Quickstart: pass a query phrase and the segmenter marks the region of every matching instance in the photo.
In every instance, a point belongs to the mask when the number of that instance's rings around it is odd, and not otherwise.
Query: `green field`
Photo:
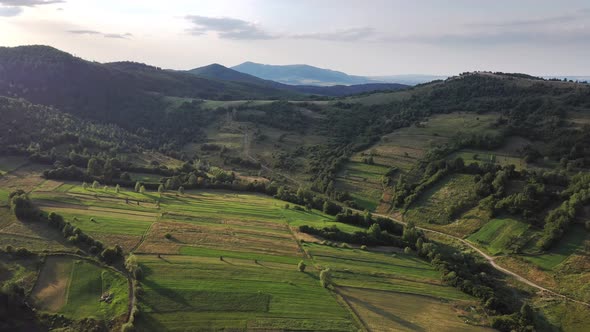
[[[493,255],[504,253],[510,253],[513,251],[509,248],[510,242],[517,242],[518,238],[522,237],[529,227],[529,224],[510,218],[496,218],[488,222],[478,231],[467,238],[470,241],[478,245],[483,246],[483,248]]]

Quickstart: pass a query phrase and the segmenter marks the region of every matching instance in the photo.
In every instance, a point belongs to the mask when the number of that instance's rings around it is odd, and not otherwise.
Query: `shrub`
[[[413,250],[409,247],[405,247],[404,249],[404,253],[406,254],[410,254],[412,251]]]
[[[320,284],[323,286],[321,287],[328,288],[331,284],[331,271],[328,267],[320,272]]]
[[[95,180],[92,185],[92,189],[98,189],[100,185],[100,184],[99,182]]]
[[[298,264],[298,269],[300,272],[304,272],[305,271],[306,265],[302,259]]]
[[[167,239],[171,239],[172,237],[173,236],[169,233],[167,233],[163,236]]]
[[[363,250],[367,250],[367,246],[365,245],[361,245],[360,249]]]

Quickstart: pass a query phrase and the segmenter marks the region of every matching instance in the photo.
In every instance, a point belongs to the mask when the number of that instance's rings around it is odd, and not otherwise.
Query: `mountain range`
[[[308,65],[301,64],[293,65],[274,65],[262,64],[251,62],[245,62],[230,68],[237,71],[264,79],[292,85],[313,85],[322,86],[345,85],[395,83],[409,85],[414,85],[428,82],[440,79],[445,79],[449,76],[421,75],[400,75],[378,76],[361,76],[349,75],[343,72],[320,68]]]

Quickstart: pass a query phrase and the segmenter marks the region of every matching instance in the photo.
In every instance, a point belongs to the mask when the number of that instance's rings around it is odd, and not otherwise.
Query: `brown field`
[[[28,164],[17,169],[0,177],[0,188],[9,192],[21,189],[26,191],[30,191],[34,189],[38,186],[45,181],[41,176],[41,172],[46,168],[41,165],[32,164]]]
[[[182,246],[191,246],[213,248],[227,250],[247,251],[279,255],[301,255],[299,248],[287,231],[286,226],[282,227],[283,232],[268,232],[229,226],[232,224],[218,226],[173,222],[157,222],[150,229],[144,241],[137,249],[137,253],[154,253],[177,254]],[[163,236],[169,232],[173,238],[167,239]]]
[[[47,257],[46,261],[40,273],[39,277],[31,295],[31,297],[36,305],[40,310],[52,312],[57,312],[67,303],[67,292],[72,270],[72,259],[65,257]]]
[[[370,331],[378,332],[395,331],[434,331],[438,332],[483,331],[494,331],[491,329],[465,324],[469,321],[476,324],[477,315],[468,312],[452,303],[442,301],[438,299],[423,296],[392,292],[357,288],[341,287],[340,292],[351,306],[358,314]]]

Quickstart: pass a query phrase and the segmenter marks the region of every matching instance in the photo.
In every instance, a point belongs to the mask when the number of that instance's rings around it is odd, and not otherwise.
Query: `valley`
[[[3,299],[20,309],[10,330],[111,331],[584,331],[589,325],[590,207],[589,144],[586,112],[590,112],[590,87],[584,83],[552,81],[522,74],[473,72],[396,91],[367,91],[353,96],[309,94],[280,88],[271,82],[240,75],[214,65],[189,73],[124,62],[103,64],[86,61],[47,47],[0,49],[4,81],[0,81],[0,129],[0,278]],[[28,82],[33,63],[51,60],[36,82]],[[75,79],[65,84],[50,65],[71,69]],[[94,74],[82,85],[73,83]]]

